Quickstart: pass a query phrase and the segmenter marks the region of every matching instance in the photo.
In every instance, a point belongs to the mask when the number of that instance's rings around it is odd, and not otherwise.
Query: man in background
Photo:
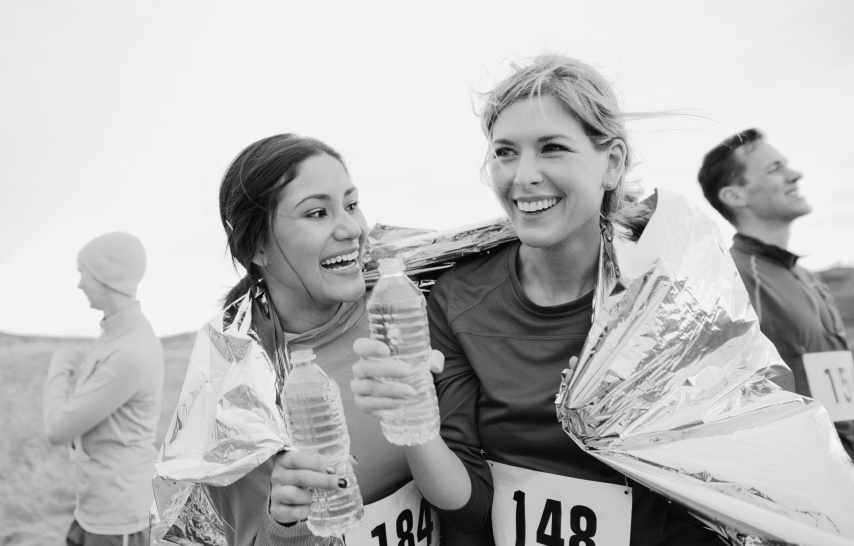
[[[78,254],[79,288],[84,292],[92,308],[103,311],[102,332],[94,348],[86,353],[67,349],[57,351],[52,357],[44,390],[43,405],[45,431],[51,444],[68,444],[70,457],[75,466],[76,504],[73,521],[66,539],[68,546],[149,545],[148,513],[152,501],[151,478],[157,450],[154,445],[160,410],[164,372],[162,348],[136,298],[137,285],[143,277],[147,257],[139,239],[126,233],[116,232],[98,237],[83,247]]]
[[[761,331],[769,338],[793,373],[796,393],[818,399],[828,409],[849,457],[854,455],[854,370],[842,321],[830,293],[818,276],[797,265],[799,257],[788,250],[792,221],[813,211],[811,206],[800,193],[799,181],[803,175],[788,166],[786,158],[770,145],[759,130],[749,129],[727,139],[706,154],[698,178],[706,200],[737,229],[730,251],[759,319]]]

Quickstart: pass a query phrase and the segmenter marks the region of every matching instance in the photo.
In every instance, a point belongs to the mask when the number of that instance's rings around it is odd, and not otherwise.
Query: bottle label
[[[548,546],[589,545],[628,546],[630,539],[632,500],[631,487],[579,479],[534,471],[489,461],[494,484],[492,519],[494,537],[496,546],[534,546],[541,544]]]
[[[364,507],[364,516],[361,525],[346,533],[345,537],[347,546],[439,546],[439,518],[423,498],[414,481],[410,481],[393,494]]]

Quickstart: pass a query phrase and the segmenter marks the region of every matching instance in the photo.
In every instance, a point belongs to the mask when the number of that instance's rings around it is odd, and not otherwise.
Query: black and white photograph
[[[413,3],[367,0],[362,2],[9,0],[0,4],[0,185],[0,546],[576,546],[854,546],[854,170],[846,163],[854,154],[854,4],[845,0],[720,2],[535,0]]]

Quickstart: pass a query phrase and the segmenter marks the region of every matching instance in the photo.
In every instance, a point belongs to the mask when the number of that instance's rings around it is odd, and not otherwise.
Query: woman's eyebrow
[[[307,196],[294,205],[295,208],[299,206],[303,203],[310,200],[314,199],[327,201],[331,201],[331,197],[327,194],[314,194]]]
[[[542,136],[537,139],[538,142],[543,142],[558,139],[562,139],[574,142],[574,139],[570,136],[563,134],[551,134],[549,135]]]
[[[325,201],[331,201],[332,197],[328,194],[313,194],[303,198],[299,202],[294,205],[294,209],[303,203],[310,200],[315,199]],[[344,195],[345,197],[358,190],[355,186],[354,186],[345,191]]]
[[[561,139],[570,141],[575,142],[575,140],[570,136],[563,134],[555,133],[557,134],[550,134],[541,136],[536,139],[539,143],[557,139]],[[514,144],[514,141],[509,139],[504,138],[500,138],[492,141],[492,145],[510,145]]]

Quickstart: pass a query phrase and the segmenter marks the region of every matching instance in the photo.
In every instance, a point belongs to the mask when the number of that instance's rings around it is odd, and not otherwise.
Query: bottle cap
[[[300,346],[293,348],[290,355],[291,363],[295,365],[307,362],[313,361],[315,357],[313,351],[310,347]]]
[[[400,259],[396,257],[384,258],[379,260],[378,267],[380,275],[388,275],[396,273],[404,273],[404,264]]]

